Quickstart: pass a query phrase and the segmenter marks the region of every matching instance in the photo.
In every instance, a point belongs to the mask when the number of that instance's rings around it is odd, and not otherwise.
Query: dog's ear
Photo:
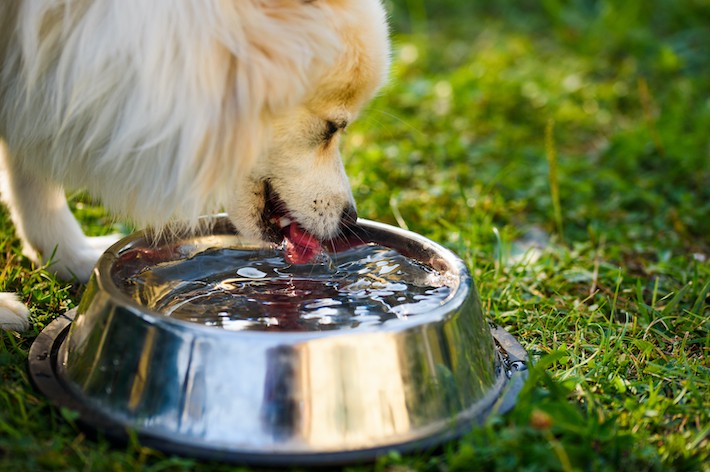
[[[343,46],[340,37],[329,25],[335,24],[326,17],[333,14],[332,10],[318,6],[318,2],[299,0],[283,0],[274,2],[266,2],[257,8],[252,2],[222,2],[217,40],[221,43],[224,55],[222,59],[229,62],[228,76],[224,98],[218,141],[223,149],[231,149],[231,154],[221,156],[222,164],[216,167],[222,176],[225,169],[234,168],[235,155],[239,155],[240,173],[251,167],[269,137],[269,126],[274,117],[304,101],[305,96],[310,93],[326,67],[336,60]]]
[[[335,24],[326,17],[334,13],[329,9],[322,8],[313,0],[290,1],[282,0],[255,9],[251,7],[244,7],[235,1],[235,10],[240,10],[234,22],[240,24],[241,30],[228,46],[236,62],[236,84],[238,89],[246,87],[249,95],[240,99],[248,99],[257,106],[262,102],[265,111],[273,113],[300,102],[305,94],[309,93],[325,67],[335,61],[342,47],[340,36],[328,26]]]

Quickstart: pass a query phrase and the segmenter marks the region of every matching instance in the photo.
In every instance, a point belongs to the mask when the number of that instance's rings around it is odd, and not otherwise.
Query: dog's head
[[[196,227],[201,214],[227,210],[236,228],[245,236],[270,241],[290,240],[296,259],[307,260],[322,242],[335,237],[356,218],[354,204],[339,153],[340,135],[384,81],[389,63],[389,44],[385,13],[379,0],[205,0],[198,2],[97,2],[89,0],[56,0],[0,9],[0,45],[18,43],[18,47],[0,48],[0,68],[11,84],[0,88],[4,103],[0,110],[0,123],[8,143],[25,155],[39,156],[28,167],[70,187],[85,187],[115,213],[130,216],[137,224],[161,228],[180,220]]]
[[[227,210],[234,225],[244,235],[278,243],[285,238],[290,246],[289,256],[296,262],[309,260],[323,241],[341,236],[357,218],[355,205],[341,159],[339,144],[343,131],[357,116],[362,107],[375,93],[385,79],[389,63],[389,45],[384,13],[378,0],[315,0],[307,3],[307,8],[321,9],[320,16],[326,22],[318,25],[326,33],[310,44],[303,44],[313,49],[299,52],[313,55],[314,62],[300,99],[268,112],[269,137],[266,144],[250,170],[240,180],[237,194]],[[294,78],[286,75],[272,86],[277,89]],[[273,90],[278,96],[283,91]]]

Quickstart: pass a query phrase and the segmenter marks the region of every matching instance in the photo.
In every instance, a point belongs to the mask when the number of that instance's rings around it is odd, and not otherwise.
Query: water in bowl
[[[141,304],[170,317],[191,322],[232,330],[289,331],[317,331],[343,329],[359,329],[387,324],[429,312],[443,304],[453,289],[446,275],[386,247],[370,244],[321,257],[315,264],[291,265],[284,260],[283,251],[276,249],[262,249],[218,248],[206,250],[177,261],[161,262],[143,268],[119,282],[124,291]]]

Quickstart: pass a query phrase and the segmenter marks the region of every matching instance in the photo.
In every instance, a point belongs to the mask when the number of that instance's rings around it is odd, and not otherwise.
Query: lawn
[[[440,242],[458,253],[472,269],[489,318],[512,332],[527,349],[535,365],[515,408],[439,449],[406,456],[391,454],[360,470],[710,470],[710,72],[710,3],[704,0],[611,1],[571,0],[473,2],[468,0],[398,0],[390,3],[394,43],[392,81],[345,135],[344,155],[361,216],[408,228]],[[0,210],[0,288],[19,292],[32,309],[33,328],[25,334],[0,333],[0,470],[232,470],[231,466],[167,456],[134,443],[120,448],[82,434],[71,411],[54,410],[30,385],[26,371],[27,351],[37,333],[59,313],[77,304],[83,287],[60,282],[22,257],[5,209]],[[88,233],[114,232],[118,225],[80,193],[71,200]]]

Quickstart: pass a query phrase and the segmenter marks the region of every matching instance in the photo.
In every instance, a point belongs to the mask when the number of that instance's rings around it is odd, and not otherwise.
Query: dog
[[[343,233],[358,217],[339,151],[340,135],[386,80],[391,56],[386,14],[380,0],[17,0],[0,2],[0,170],[3,200],[7,206],[25,254],[38,264],[52,260],[51,270],[66,279],[88,280],[96,260],[116,237],[86,237],[67,205],[64,190],[85,189],[115,215],[160,231],[176,222],[195,228],[200,216],[225,210],[241,236],[272,242],[287,241],[287,256],[295,263],[309,262],[327,241]],[[1,293],[0,298],[0,327],[20,330],[28,328],[28,310],[12,293]]]

